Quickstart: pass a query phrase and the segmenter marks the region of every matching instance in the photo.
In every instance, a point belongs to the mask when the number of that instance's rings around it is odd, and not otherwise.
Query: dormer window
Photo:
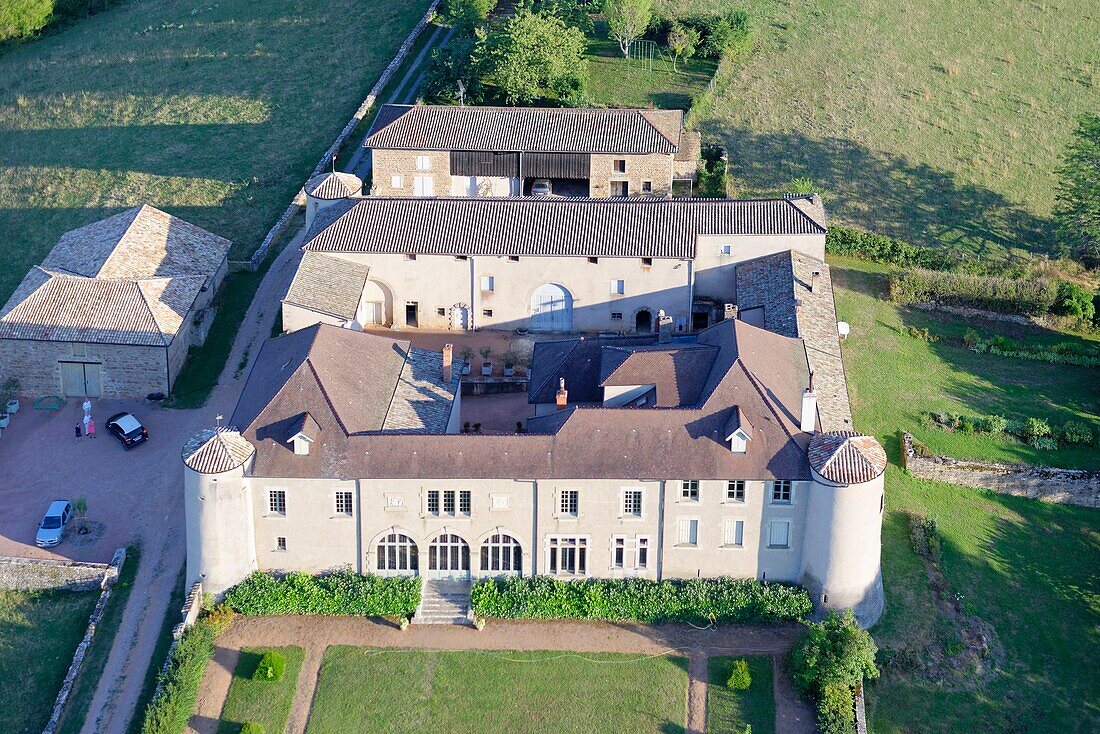
[[[726,424],[725,431],[725,441],[729,444],[731,452],[737,454],[744,454],[747,450],[747,443],[752,437],[752,427],[739,406],[735,406]]]
[[[291,438],[295,455],[308,455],[310,444],[314,441],[300,432]]]
[[[727,440],[730,444],[730,449],[732,453],[746,453],[747,447],[747,441],[751,438],[748,434],[739,428],[728,436]]]
[[[294,454],[301,456],[309,455],[311,445],[320,433],[320,427],[308,412],[299,415],[290,426],[286,443],[291,444]]]

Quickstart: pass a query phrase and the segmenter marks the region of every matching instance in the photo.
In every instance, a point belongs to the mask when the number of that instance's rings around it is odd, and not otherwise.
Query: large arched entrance
[[[366,280],[363,291],[357,311],[356,319],[362,326],[379,325],[385,325],[387,321],[388,304],[391,300],[388,295],[386,287],[377,281]]]
[[[530,303],[531,315],[531,322],[530,327],[532,331],[549,332],[568,332],[572,330],[572,308],[573,300],[571,294],[564,287],[554,284],[545,284],[540,286],[533,292]]]
[[[484,541],[480,549],[480,570],[482,576],[522,575],[522,550],[520,544],[514,537],[502,532],[498,532],[491,535]]]
[[[467,581],[470,577],[470,548],[464,539],[455,534],[444,533],[436,537],[429,546],[429,566],[428,575],[430,579]]]
[[[646,309],[640,309],[635,316],[635,332],[639,334],[648,334],[652,333],[652,314],[650,310]]]
[[[416,542],[409,536],[399,532],[391,532],[380,539],[376,547],[376,569],[378,574],[384,576],[414,576],[418,574],[419,568],[418,548]]]

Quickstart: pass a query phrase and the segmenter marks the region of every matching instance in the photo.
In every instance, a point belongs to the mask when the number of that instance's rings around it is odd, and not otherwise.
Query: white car
[[[65,526],[72,517],[73,511],[71,503],[66,500],[54,500],[49,507],[40,523],[36,538],[36,545],[40,547],[52,547],[58,545],[61,541]]]
[[[552,195],[552,189],[551,182],[547,179],[536,179],[532,184],[531,195],[537,197]]]

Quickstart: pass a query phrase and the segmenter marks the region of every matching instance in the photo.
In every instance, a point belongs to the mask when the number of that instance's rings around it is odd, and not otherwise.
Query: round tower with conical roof
[[[869,627],[878,620],[885,608],[881,569],[881,534],[884,500],[884,473],[887,461],[884,450],[876,439],[850,431],[816,433],[807,447],[813,482],[808,500],[800,583],[809,591],[819,614],[852,608],[861,626]]]
[[[182,457],[185,468],[184,484],[187,550],[187,583],[201,582],[204,592],[220,594],[258,568],[252,520],[252,499],[247,477],[251,470],[255,452],[254,446],[234,429],[220,427],[203,430],[184,446]]]
[[[306,183],[304,190],[306,197],[306,227],[310,228],[317,213],[341,201],[354,198],[358,198],[361,194],[363,183],[359,177],[350,173],[330,171],[318,175],[312,178]]]

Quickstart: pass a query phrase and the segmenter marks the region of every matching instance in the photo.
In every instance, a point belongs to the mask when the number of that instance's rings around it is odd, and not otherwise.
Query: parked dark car
[[[107,428],[122,444],[126,450],[148,439],[148,430],[131,414],[127,412],[122,412],[111,417],[107,423]]]

